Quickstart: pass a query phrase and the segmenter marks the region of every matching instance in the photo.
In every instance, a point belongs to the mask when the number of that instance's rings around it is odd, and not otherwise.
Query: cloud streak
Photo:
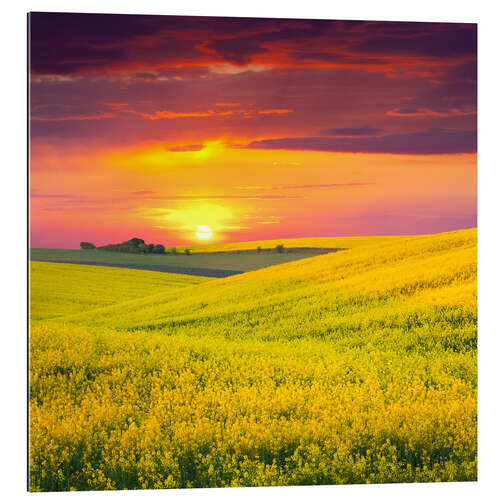
[[[475,130],[453,130],[431,129],[427,131],[402,134],[391,134],[379,137],[354,138],[350,137],[343,138],[327,137],[291,137],[253,141],[245,147],[252,149],[281,150],[318,151],[335,152],[372,153],[402,154],[407,155],[423,155],[444,154],[473,153],[477,152],[477,134]]]
[[[382,133],[381,129],[366,126],[364,127],[358,127],[334,128],[328,129],[321,131],[322,135],[330,136],[345,137],[350,137],[367,136],[378,135]]]
[[[116,118],[118,115],[108,112],[96,114],[90,115],[76,115],[52,117],[31,115],[31,120],[38,121],[54,122],[63,121],[77,121],[96,120]]]
[[[157,196],[149,197],[149,199],[160,200],[190,200],[188,201],[197,200],[212,200],[237,199],[245,199],[250,200],[263,199],[261,200],[270,199],[290,199],[299,198],[298,196],[286,195],[276,195],[258,194],[253,195],[205,195],[207,196],[199,195],[175,195]]]
[[[438,111],[427,108],[395,108],[386,112],[386,115],[390,116],[401,117],[457,117],[475,115],[478,113],[474,110],[461,110],[456,108],[452,108],[448,110]]]
[[[235,189],[246,190],[286,190],[307,189],[330,188],[353,187],[374,185],[377,183],[371,182],[353,182],[351,183],[341,183],[319,184],[290,185],[268,186],[236,186]]]
[[[190,145],[174,146],[167,148],[168,151],[173,152],[195,152],[203,150],[205,146],[202,144],[192,144]]]

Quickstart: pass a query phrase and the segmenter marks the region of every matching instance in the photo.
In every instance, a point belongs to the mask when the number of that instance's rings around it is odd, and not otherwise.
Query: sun
[[[212,231],[210,227],[206,225],[198,225],[196,234],[197,238],[202,239],[210,239],[212,235]]]

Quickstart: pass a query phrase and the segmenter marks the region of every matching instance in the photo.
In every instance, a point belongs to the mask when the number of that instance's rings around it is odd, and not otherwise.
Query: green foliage
[[[169,253],[172,255],[178,255],[178,251],[177,251],[176,247],[172,247],[171,249],[170,247]]]
[[[276,247],[276,251],[279,253],[284,253],[285,249],[283,244],[278,244]]]
[[[128,239],[128,244],[129,243],[133,246],[137,246],[141,244],[143,244],[146,242],[142,239],[138,238],[135,237],[129,240]],[[125,243],[127,243],[126,241]]]
[[[90,249],[95,249],[96,247],[93,243],[87,242],[80,242],[80,245],[81,249],[85,250]]]
[[[162,244],[158,244],[154,246],[153,253],[158,254],[164,254],[165,252],[165,248]]]
[[[120,245],[118,244],[109,244],[105,245],[97,247],[98,250],[109,251],[116,251],[116,252],[120,251]]]
[[[189,248],[185,248],[185,255],[190,255],[191,253],[190,249]]]
[[[150,253],[158,253],[156,254],[164,253],[165,249],[163,245],[159,244],[152,244],[146,245],[143,239],[138,238],[134,238],[118,244],[108,244],[97,248],[100,250],[116,252],[139,254]],[[161,250],[163,247],[163,251]]]

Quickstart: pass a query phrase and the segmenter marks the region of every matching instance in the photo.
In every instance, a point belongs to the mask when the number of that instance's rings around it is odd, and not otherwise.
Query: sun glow
[[[196,234],[197,238],[202,239],[210,239],[212,235],[212,231],[210,227],[206,225],[198,225]]]

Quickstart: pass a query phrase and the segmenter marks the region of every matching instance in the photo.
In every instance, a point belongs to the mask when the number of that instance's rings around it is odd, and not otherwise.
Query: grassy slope
[[[475,480],[476,472],[476,230],[466,230],[446,234],[386,240],[340,252],[195,285],[180,292],[168,292],[46,322],[36,322],[32,330],[32,489],[176,487],[240,485]]]
[[[209,280],[209,278],[127,269],[110,268],[98,266],[89,266],[40,262],[31,262],[30,271],[31,319],[35,320],[66,315],[98,307],[108,306],[113,304],[154,294],[170,289],[178,289],[190,285],[201,283]]]

